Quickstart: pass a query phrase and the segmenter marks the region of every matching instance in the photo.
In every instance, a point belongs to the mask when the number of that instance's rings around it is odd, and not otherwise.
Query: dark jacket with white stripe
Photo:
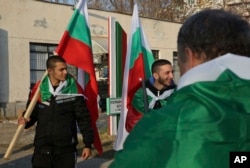
[[[37,103],[31,115],[31,120],[26,124],[25,128],[28,128],[33,125],[37,122],[36,129],[36,133],[34,143],[35,148],[41,149],[49,147],[56,151],[61,151],[58,153],[62,153],[71,150],[75,150],[78,143],[77,134],[77,123],[83,137],[83,141],[86,147],[90,147],[94,140],[94,135],[93,130],[91,126],[91,121],[90,114],[87,108],[86,103],[83,96],[65,96],[62,98],[52,96],[52,98],[45,102],[37,102]]]

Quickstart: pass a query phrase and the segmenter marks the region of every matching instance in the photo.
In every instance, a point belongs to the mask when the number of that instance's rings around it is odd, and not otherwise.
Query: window
[[[46,61],[49,56],[53,55],[53,50],[54,52],[58,44],[52,44],[34,43],[30,43],[30,81],[31,85],[35,84],[38,80],[41,80],[46,70]],[[76,77],[77,73],[77,68],[73,66],[69,65],[68,66],[68,72],[72,74],[72,75]]]
[[[151,50],[153,55],[155,59],[159,59],[159,50]]]
[[[46,70],[46,62],[47,58],[51,55],[53,55],[53,52],[57,46],[56,44],[51,45],[47,44],[31,43],[30,44],[30,80],[31,84],[33,84],[37,81],[41,79],[43,75]]]
[[[180,77],[180,72],[178,64],[178,52],[174,51],[173,52],[173,62],[174,76],[175,83],[177,84]]]

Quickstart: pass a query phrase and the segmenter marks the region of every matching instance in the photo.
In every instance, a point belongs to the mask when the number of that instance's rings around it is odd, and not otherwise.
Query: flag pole
[[[10,156],[12,152],[15,145],[16,145],[17,141],[18,140],[20,136],[23,131],[24,127],[24,124],[20,124],[22,125],[19,125],[12,139],[6,152],[4,156],[4,159],[10,159]],[[40,83],[33,97],[32,98],[30,103],[24,115],[25,120],[26,119],[30,119],[29,118],[36,104],[39,94],[40,90],[40,86],[41,82],[40,81]],[[41,81],[43,80],[47,74],[47,72],[48,74],[47,69],[43,76]]]
[[[149,111],[148,106],[148,101],[146,87],[145,82],[147,81],[144,79],[143,78],[142,83],[143,95],[144,103],[144,107],[145,113],[148,113],[148,109]]]

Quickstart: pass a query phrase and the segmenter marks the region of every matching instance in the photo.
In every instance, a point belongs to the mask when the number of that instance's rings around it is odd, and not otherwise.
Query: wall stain
[[[153,25],[153,29],[152,27],[153,31],[153,38],[157,39],[161,39],[162,40],[166,39],[166,35],[164,31],[162,31],[163,29],[162,24],[158,22],[154,22]]]
[[[92,24],[91,26],[90,24],[91,34],[98,36],[108,35],[107,34],[107,32],[106,32],[104,27],[100,25],[96,24]]]
[[[40,20],[38,19],[34,21],[34,26],[36,27],[40,27],[47,28],[48,26],[47,27],[47,22],[45,18],[41,19]]]

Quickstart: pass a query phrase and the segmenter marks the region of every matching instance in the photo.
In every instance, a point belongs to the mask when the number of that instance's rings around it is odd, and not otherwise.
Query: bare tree
[[[122,13],[132,14],[134,4],[136,3],[138,4],[139,12],[140,16],[158,19],[163,20],[178,22],[182,22],[186,20],[190,16],[195,13],[201,10],[209,8],[223,9],[231,11],[244,17],[250,21],[250,0],[243,0],[240,2],[232,0],[195,0],[191,1],[185,0],[101,0],[103,1],[97,0],[89,0],[88,3],[93,8],[119,12]]]

